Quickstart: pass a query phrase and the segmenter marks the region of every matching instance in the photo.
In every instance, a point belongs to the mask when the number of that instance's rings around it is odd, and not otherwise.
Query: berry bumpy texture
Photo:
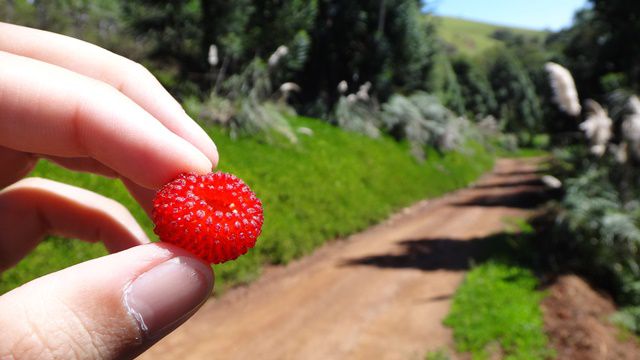
[[[219,172],[203,175],[185,173],[180,175],[174,180],[163,186],[158,192],[154,200],[152,217],[155,224],[154,232],[159,236],[160,240],[176,245],[196,255],[207,262],[217,264],[232,260],[244,254],[255,245],[256,239],[260,234],[264,219],[262,205],[260,201],[246,184],[234,175]]]

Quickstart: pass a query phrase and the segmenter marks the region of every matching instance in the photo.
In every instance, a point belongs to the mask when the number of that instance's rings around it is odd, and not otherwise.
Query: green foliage
[[[388,133],[399,139],[405,139],[411,144],[411,152],[417,159],[424,160],[424,150],[426,146],[433,147],[443,151],[451,151],[462,145],[463,141],[469,137],[468,131],[472,131],[470,124],[457,118],[451,111],[441,104],[437,97],[423,92],[417,92],[409,96],[393,95],[389,101],[383,105],[382,119]]]
[[[388,138],[371,139],[361,135],[346,133],[321,121],[294,117],[291,122],[295,128],[305,127],[314,132],[312,136],[301,136],[298,144],[283,143],[279,145],[268,144],[258,138],[242,137],[232,141],[226,130],[207,125],[206,130],[215,140],[221,155],[220,169],[237,175],[245,180],[262,200],[265,207],[265,226],[256,248],[236,261],[216,267],[217,288],[252,280],[264,263],[285,263],[310,252],[328,240],[353,233],[385,218],[394,210],[423,198],[437,196],[470,183],[492,166],[492,157],[480,146],[471,143],[465,153],[431,154],[427,163],[419,164],[407,153],[407,144],[400,144]],[[6,291],[36,277],[105,253],[103,245],[78,243],[68,240],[57,239],[46,241],[16,267],[0,275],[0,290]],[[119,182],[92,175],[69,172],[42,160],[33,175],[51,178],[99,192],[121,202],[132,211],[147,233],[151,233],[152,224]]]
[[[582,89],[587,97],[596,97],[610,91],[605,87],[611,83],[600,80],[612,73],[619,74],[617,80],[624,80],[619,84],[628,86],[635,91],[640,90],[640,67],[635,60],[640,56],[640,47],[635,40],[640,28],[635,20],[640,14],[640,5],[636,2],[623,1],[617,0],[611,1],[591,0],[593,8],[584,10],[576,15],[574,26],[553,36],[550,40],[563,49],[563,54],[571,69],[576,75],[578,87]]]
[[[604,156],[594,159],[584,144],[565,147],[555,152],[556,163],[555,172],[564,182],[564,197],[558,205],[555,222],[549,237],[551,249],[550,262],[556,270],[580,273],[611,292],[618,304],[630,308],[627,312],[619,314],[618,320],[637,332],[637,308],[640,304],[640,201],[640,184],[637,180],[640,174],[633,146],[626,150],[625,145],[610,143]],[[630,94],[626,89],[618,89],[607,96],[611,118],[619,125],[631,112],[628,102]],[[577,24],[571,33],[575,41],[589,33],[590,29],[580,29],[592,23],[597,14],[591,11],[579,13]],[[617,73],[611,73],[603,79],[602,85],[611,86],[623,78]],[[619,138],[632,133],[623,134],[618,125],[613,127]]]
[[[605,93],[612,93],[621,89],[626,89],[628,86],[628,82],[625,73],[607,73],[600,78],[600,85],[602,89]]]
[[[428,22],[423,20],[419,4],[414,0],[395,0],[355,2],[343,2],[328,0],[305,1],[301,0],[244,0],[232,2],[217,0],[199,0],[162,1],[137,0],[124,2],[125,18],[130,26],[152,49],[150,54],[155,61],[179,68],[178,77],[197,84],[204,91],[224,81],[228,74],[239,74],[255,57],[266,59],[281,45],[288,46],[290,54],[284,60],[284,64],[273,75],[273,80],[279,83],[294,81],[302,86],[300,100],[304,108],[320,99],[326,109],[339,99],[335,86],[344,79],[359,85],[371,80],[377,94],[384,100],[396,89],[416,90],[424,88],[434,49],[435,38]],[[206,63],[207,52],[211,44],[216,44],[222,63],[213,68]],[[185,84],[175,83],[177,90],[190,89]]]
[[[518,60],[508,49],[496,49],[490,56],[489,78],[499,105],[499,117],[504,123],[506,130],[514,133],[530,135],[535,134],[540,130],[542,123],[541,105],[535,88],[528,74]],[[530,142],[531,138],[525,138],[525,142]]]
[[[459,57],[453,61],[453,67],[458,81],[461,88],[461,98],[464,102],[464,106],[467,112],[471,116],[484,117],[490,115],[496,116],[498,106],[495,95],[492,88],[485,70],[476,62],[463,57]]]
[[[146,0],[124,1],[125,17],[130,27],[149,44],[152,50],[150,54],[151,58],[166,65],[176,66],[180,69],[179,77],[197,83],[202,89],[208,89],[216,83],[220,83],[230,74],[241,73],[256,57],[266,59],[279,45],[285,45],[290,47],[294,56],[289,57],[277,80],[282,83],[294,74],[290,72],[301,70],[306,61],[310,45],[309,35],[316,16],[316,2],[293,0],[287,1],[249,0],[232,1],[208,0],[154,1]],[[210,45],[215,45],[218,49],[221,61],[211,74],[212,67],[207,63],[207,53]]]
[[[395,89],[400,88],[407,92],[424,90],[428,72],[432,71],[433,57],[437,51],[434,24],[424,19],[418,2],[409,0],[393,1],[386,0],[378,3],[388,5],[387,12],[384,19],[388,22],[380,30],[385,32],[392,60],[383,71],[393,73],[392,84]]]
[[[247,50],[260,57],[267,58],[278,46],[283,45],[290,47],[294,42],[300,42],[303,37],[308,44],[308,33],[312,30],[317,14],[317,0],[308,1],[304,0],[291,0],[287,1],[277,0],[252,0],[252,6],[253,10],[249,19],[248,26],[246,30],[245,43]],[[296,70],[299,70],[304,63],[307,55],[306,51],[294,56]]]
[[[381,112],[375,100],[366,100],[353,94],[339,99],[334,115],[337,124],[344,129],[360,133],[376,139],[382,130],[399,140],[406,140],[410,143],[411,152],[418,161],[425,161],[425,147],[435,148],[441,151],[461,150],[465,142],[470,139],[485,141],[480,131],[463,117],[456,117],[454,113],[443,105],[437,97],[422,91],[418,91],[409,96],[395,94],[383,105]]]
[[[200,80],[188,75],[206,70],[206,53],[202,46],[202,30],[200,26],[202,19],[198,0],[159,1],[147,0],[138,0],[134,1],[123,1],[124,18],[128,26],[150,46],[150,58],[158,61],[177,66],[181,79]]]
[[[383,107],[383,118],[386,126],[389,132],[399,139],[407,139],[411,145],[411,152],[419,159],[424,160],[424,147],[428,144],[434,144],[435,140],[444,130],[438,121],[449,119],[449,111],[441,105],[436,97],[429,97],[426,105],[433,104],[436,106],[436,111],[441,110],[442,117],[435,118],[430,116],[425,116],[421,108],[410,98],[399,95],[394,95]]]
[[[636,41],[638,32],[640,32],[640,25],[637,20],[640,15],[640,4],[637,2],[632,2],[621,0],[591,0],[596,16],[595,21],[600,22],[607,35],[602,41],[600,51],[598,55],[601,62],[606,63],[608,68],[616,72],[622,72],[628,80],[634,91],[640,90],[640,66],[636,61],[640,55],[640,46]]]
[[[244,54],[249,48],[242,36],[249,22],[250,17],[254,14],[255,10],[251,0],[225,1],[220,1],[202,0],[200,3],[202,15],[202,42],[201,46],[202,52],[202,61],[205,60],[204,53],[204,49],[208,49],[210,45],[214,44],[218,47],[222,58],[228,61],[241,59]]]
[[[419,5],[415,0],[387,0],[351,1],[319,0],[316,21],[311,36],[311,52],[304,70],[296,76],[296,82],[302,86],[301,102],[313,105],[319,98],[326,106],[330,107],[339,100],[340,95],[335,87],[344,80],[356,87],[369,81],[374,85],[373,93],[384,102],[394,90],[405,89],[409,90],[422,89],[431,65],[431,59],[435,49],[435,37],[428,23],[422,21]]]
[[[520,148],[514,151],[509,151],[499,152],[497,153],[501,156],[512,158],[526,158],[543,157],[547,157],[551,155],[548,151],[543,150],[536,148]]]
[[[439,97],[443,104],[458,114],[463,115],[465,112],[465,101],[461,87],[458,81],[457,76],[447,55],[443,53],[439,53],[435,58],[433,71],[431,71],[429,81],[429,87],[430,91]]]
[[[583,98],[598,98],[598,94],[601,92],[599,88],[599,79],[602,74],[601,65],[596,60],[600,51],[600,46],[597,40],[605,32],[602,24],[595,20],[595,13],[590,9],[585,9],[576,13],[572,27],[550,35],[547,40],[548,46],[555,49],[560,55],[557,60],[568,68],[571,72]]]
[[[616,0],[612,1],[591,0],[592,7],[586,8],[576,14],[573,26],[550,36],[548,42],[561,53],[561,59],[573,73],[583,98],[599,98],[608,92],[612,90],[612,86],[621,86],[628,87],[634,91],[640,91],[640,66],[636,60],[640,55],[640,47],[636,40],[640,26],[636,20],[640,14],[640,4],[633,1]]]
[[[615,313],[611,318],[612,322],[620,326],[626,330],[636,334],[640,334],[640,306],[633,306],[624,308]]]
[[[496,262],[488,262],[472,269],[456,292],[450,313],[444,323],[453,328],[457,351],[471,352],[473,359],[489,359],[492,345],[498,345],[505,359],[542,359],[551,357],[551,352],[548,346],[548,340],[544,332],[542,314],[539,305],[544,295],[536,290],[538,283],[536,278],[529,270]]]

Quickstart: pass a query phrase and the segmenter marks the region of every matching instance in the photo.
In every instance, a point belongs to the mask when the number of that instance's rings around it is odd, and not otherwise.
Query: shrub
[[[395,94],[388,102],[383,105],[382,119],[386,130],[398,139],[406,139],[411,144],[411,152],[416,158],[424,160],[424,146],[431,146],[443,151],[449,151],[460,149],[461,145],[474,134],[472,125],[464,118],[457,117],[439,101],[437,97],[424,92],[417,92],[407,97]]]
[[[365,101],[359,98],[353,93],[348,96],[341,96],[336,105],[334,112],[335,123],[340,127],[346,130],[362,134],[372,138],[376,138],[380,136],[380,113],[375,104],[371,101]]]

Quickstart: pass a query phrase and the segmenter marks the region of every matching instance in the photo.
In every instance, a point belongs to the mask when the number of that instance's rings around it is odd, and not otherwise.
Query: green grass
[[[544,294],[536,290],[538,283],[536,278],[528,269],[495,261],[490,261],[473,268],[467,275],[465,280],[456,293],[450,313],[444,323],[453,329],[457,352],[471,352],[472,359],[486,359],[491,357],[492,349],[504,354],[504,359],[543,359],[551,357],[552,353],[548,346],[548,341],[543,328],[543,319],[540,304]]]
[[[497,154],[501,157],[516,158],[524,158],[543,157],[547,157],[551,155],[550,152],[542,149],[530,148],[519,148],[518,150],[514,151],[499,150]]]
[[[513,217],[504,219],[505,232],[474,240],[474,266],[456,292],[450,312],[443,323],[453,329],[456,351],[463,353],[470,353],[472,359],[489,359],[501,354],[500,358],[516,360],[547,359],[554,357],[554,352],[548,343],[548,339],[544,331],[544,324],[540,303],[545,296],[544,292],[538,290],[538,280],[531,269],[538,269],[541,262],[537,234],[533,226],[525,219]]]
[[[314,135],[310,137],[300,135],[300,144],[268,144],[253,138],[232,139],[221,129],[212,126],[205,129],[216,142],[221,156],[220,169],[236,174],[247,182],[262,200],[265,208],[265,224],[256,248],[236,261],[215,267],[217,288],[252,280],[257,276],[262,265],[266,263],[285,263],[310,252],[328,240],[353,233],[382,220],[394,210],[426,197],[434,197],[468,184],[492,166],[492,156],[477,144],[470,144],[467,151],[460,153],[439,154],[429,150],[427,163],[419,164],[409,155],[408,146],[386,138],[376,140],[345,132],[314,119],[296,118],[291,120],[295,127],[303,126],[313,129]],[[53,238],[44,242],[15,268],[0,275],[0,294],[36,277],[107,253],[102,245]],[[37,166],[34,174],[87,188],[115,199],[127,206],[150,235],[152,227],[151,223],[119,182],[85,174],[72,173],[44,161]]]
[[[425,360],[450,360],[451,358],[445,350],[436,350],[438,351],[433,351],[428,353],[425,357]]]
[[[436,24],[439,35],[446,43],[454,47],[464,54],[472,56],[477,55],[502,43],[491,36],[496,30],[505,29],[512,31],[513,33],[527,36],[542,37],[546,35],[547,32],[528,29],[516,28],[496,25],[451,17],[436,17]]]

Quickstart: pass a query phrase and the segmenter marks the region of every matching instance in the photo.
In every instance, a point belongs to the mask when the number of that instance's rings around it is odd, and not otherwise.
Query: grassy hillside
[[[439,154],[430,150],[427,163],[419,164],[409,155],[408,146],[386,138],[376,140],[343,131],[318,120],[296,118],[291,120],[296,127],[302,126],[312,129],[313,136],[302,136],[298,145],[271,145],[252,138],[233,140],[221,129],[212,127],[205,129],[216,142],[221,156],[220,169],[236,174],[247,182],[261,199],[265,207],[265,226],[256,248],[238,260],[216,267],[216,286],[247,281],[255,277],[264,263],[284,263],[308,253],[328,240],[355,232],[383,219],[396,209],[425,197],[433,197],[466,185],[492,166],[492,157],[482,147],[471,144],[465,153]],[[103,246],[56,238],[51,238],[42,244],[15,268],[0,275],[0,293],[5,292],[33,278],[106,253]],[[44,161],[35,168],[34,175],[48,178],[84,187],[118,200],[130,209],[148,233],[152,234],[152,224],[119,182],[85,174],[72,173]]]
[[[454,47],[459,51],[468,55],[475,55],[500,44],[500,41],[493,38],[492,35],[498,30],[505,29],[517,34],[528,36],[541,37],[545,36],[547,32],[534,30],[501,26],[458,18],[448,17],[436,17],[436,24],[439,35],[446,43]]]

